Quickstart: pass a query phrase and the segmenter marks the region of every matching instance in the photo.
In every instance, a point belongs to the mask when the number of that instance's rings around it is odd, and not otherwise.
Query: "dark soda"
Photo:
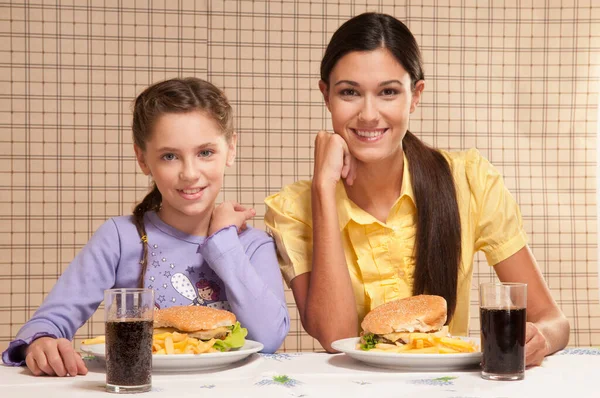
[[[142,386],[151,384],[152,362],[152,346],[153,320],[130,320],[122,321],[108,321],[105,326],[106,344],[106,380],[107,384],[118,386]]]
[[[526,312],[526,308],[480,308],[482,354],[482,369],[484,373],[499,374],[510,374],[523,373],[525,366],[525,358]]]

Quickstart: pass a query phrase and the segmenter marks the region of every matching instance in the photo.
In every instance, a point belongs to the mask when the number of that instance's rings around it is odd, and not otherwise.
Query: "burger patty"
[[[182,332],[175,328],[169,327],[165,327],[163,328],[154,328],[154,334],[169,332],[176,332],[186,334],[190,337],[196,338],[200,340],[209,340],[213,338],[218,339],[224,339],[232,331],[226,327],[219,327],[214,329],[208,330],[200,330],[192,332]]]
[[[197,338],[201,340],[209,340],[213,338],[218,339],[223,339],[232,331],[226,327],[220,327],[215,329],[209,330],[202,330],[193,332],[189,332],[188,335],[191,337]]]
[[[410,338],[412,334],[422,334],[424,333],[433,335],[437,337],[445,337],[448,333],[448,327],[444,326],[442,329],[434,331],[426,332],[413,332],[415,333],[407,332],[395,332],[387,334],[379,335],[374,335],[377,342],[378,343],[394,344],[397,342],[404,344],[410,343]]]

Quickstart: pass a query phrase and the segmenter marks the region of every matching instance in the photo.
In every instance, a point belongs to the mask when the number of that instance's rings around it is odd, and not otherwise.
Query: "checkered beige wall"
[[[505,175],[506,182],[520,204],[531,245],[555,298],[572,322],[571,345],[600,344],[600,317],[597,275],[596,169],[597,116],[600,68],[600,6],[594,0],[529,2],[525,1],[430,0],[426,1],[230,1],[103,0],[15,1],[0,2],[0,321],[0,349],[4,349],[47,294],[63,270],[97,227],[108,217],[129,213],[135,201],[142,198],[149,181],[136,169],[130,137],[130,102],[147,84],[170,77],[194,75],[210,80],[224,89],[235,106],[240,142],[238,164],[227,176],[222,197],[237,200],[257,208],[256,227],[263,227],[264,197],[279,190],[282,185],[311,177],[314,133],[331,125],[317,87],[319,62],[331,34],[347,18],[367,10],[391,13],[408,24],[420,43],[426,63],[426,93],[409,127],[427,142],[444,149],[479,148]],[[291,331],[282,350],[312,350],[320,347],[301,328],[292,295],[286,292],[292,320]],[[479,256],[473,281],[472,310],[477,308],[476,284],[494,276]],[[100,311],[78,332],[77,339],[104,333]],[[477,334],[477,311],[472,311],[471,331]]]

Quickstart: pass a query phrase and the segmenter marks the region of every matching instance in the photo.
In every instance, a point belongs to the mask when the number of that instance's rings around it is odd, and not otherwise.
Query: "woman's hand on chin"
[[[324,131],[320,131],[315,140],[315,152],[313,184],[320,188],[335,187],[340,179],[343,177],[348,185],[352,185],[356,176],[356,161],[350,152],[347,144],[341,136],[337,134]]]

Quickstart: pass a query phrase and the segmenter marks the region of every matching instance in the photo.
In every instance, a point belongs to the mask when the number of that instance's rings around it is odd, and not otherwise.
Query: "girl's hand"
[[[41,337],[32,342],[26,349],[26,365],[35,376],[46,375],[63,377],[67,375],[74,376],[87,374],[88,370],[81,356],[74,350],[71,342],[64,338]]]
[[[248,209],[236,202],[229,201],[219,204],[213,211],[208,233],[209,236],[222,229],[233,224],[237,227],[239,233],[246,229],[246,222],[250,219],[255,216],[256,212],[253,208]]]
[[[340,135],[324,131],[320,131],[315,140],[315,153],[313,182],[318,186],[335,186],[341,178],[345,178],[348,185],[352,185],[356,176],[356,160],[350,153],[346,142]]]
[[[548,342],[544,336],[539,330],[535,324],[531,322],[527,322],[526,326],[525,361],[527,366],[539,366],[542,362],[549,352]]]

